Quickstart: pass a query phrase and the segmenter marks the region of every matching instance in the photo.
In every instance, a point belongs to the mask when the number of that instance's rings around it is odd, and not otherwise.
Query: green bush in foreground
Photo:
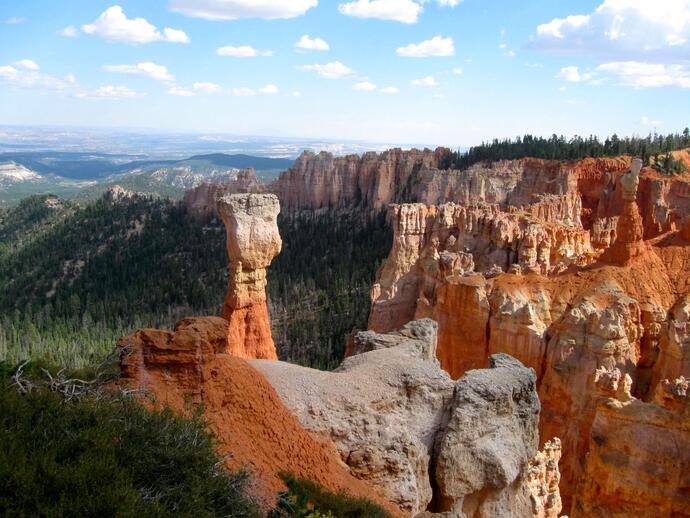
[[[352,497],[346,494],[330,492],[317,484],[308,480],[298,479],[288,474],[281,475],[288,488],[287,491],[280,494],[279,504],[276,510],[271,513],[270,518],[294,517],[299,518],[393,518],[390,514],[378,505],[366,499]]]
[[[166,411],[153,413],[127,397],[89,395],[69,401],[44,385],[22,394],[9,384],[9,369],[3,366],[0,372],[0,516],[44,516],[48,517],[109,516],[137,517],[178,516],[209,517],[213,516],[246,517],[260,516],[260,512],[244,491],[249,476],[242,472],[231,474],[224,471],[214,450],[212,438],[198,419],[185,419]]]

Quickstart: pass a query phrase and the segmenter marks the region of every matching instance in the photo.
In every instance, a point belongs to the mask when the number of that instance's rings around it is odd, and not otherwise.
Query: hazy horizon
[[[331,2],[309,0],[252,2],[248,0],[219,1],[159,0],[149,2],[76,0],[47,4],[30,0],[0,5],[0,94],[0,118],[4,125],[27,126],[90,127],[147,132],[198,133],[466,147],[488,139],[511,137],[521,134],[638,135],[683,131],[690,106],[690,0],[578,0],[561,5],[545,0],[523,2],[464,0],[362,0]]]

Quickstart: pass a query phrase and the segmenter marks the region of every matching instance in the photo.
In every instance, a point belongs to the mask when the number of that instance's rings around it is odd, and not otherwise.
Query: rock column
[[[227,234],[227,250],[229,261],[229,283],[223,309],[223,317],[229,322],[228,341],[228,353],[243,358],[255,358],[276,359],[277,355],[271,332],[270,321],[266,300],[266,269],[274,258],[281,251],[282,244],[277,225],[277,216],[280,211],[278,198],[271,194],[234,194],[219,197],[217,204],[217,210],[224,222]]]
[[[636,200],[640,172],[643,162],[639,159],[634,159],[629,172],[622,176],[620,181],[622,189],[623,209],[617,223],[616,232],[616,241],[605,252],[602,256],[602,261],[609,264],[626,265],[629,261],[645,252],[647,248],[643,240],[644,229],[642,220]]]

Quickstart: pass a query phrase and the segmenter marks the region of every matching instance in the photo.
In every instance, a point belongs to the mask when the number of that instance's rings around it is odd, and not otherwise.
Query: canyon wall
[[[688,327],[690,280],[690,222],[684,197],[675,204],[665,192],[682,192],[688,178],[657,178],[653,172],[619,174],[617,162],[602,162],[611,170],[599,171],[591,160],[588,168],[571,170],[574,187],[582,189],[582,220],[566,222],[558,210],[497,204],[393,205],[390,210],[395,239],[390,256],[379,271],[372,292],[370,328],[383,333],[415,318],[430,317],[440,323],[437,356],[443,367],[456,379],[470,369],[485,368],[491,354],[508,353],[536,371],[542,408],[540,427],[542,440],[559,436],[562,445],[561,488],[565,511],[572,516],[628,516],[626,509],[642,516],[655,516],[659,500],[669,495],[667,507],[674,516],[687,516],[690,511],[677,503],[690,487],[677,468],[688,469],[685,453],[672,454],[673,444],[688,450],[690,438],[683,394],[675,406],[656,396],[663,387],[681,387],[690,374]],[[630,398],[620,405],[608,403],[601,395],[602,372],[617,372],[618,377],[629,382]],[[663,482],[662,497],[646,498],[659,482],[648,482],[655,473]],[[660,181],[669,188],[650,197],[648,186]],[[609,241],[592,237],[606,228]],[[613,475],[600,480],[602,470],[610,468]],[[640,481],[634,482],[634,469],[641,470]],[[600,506],[610,513],[591,514]],[[627,431],[618,436],[616,425]]]

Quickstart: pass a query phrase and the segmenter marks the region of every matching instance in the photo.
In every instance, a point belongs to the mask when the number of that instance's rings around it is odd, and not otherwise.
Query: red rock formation
[[[532,517],[537,518],[558,518],[562,509],[562,504],[559,491],[560,476],[558,465],[561,455],[561,442],[559,438],[555,438],[546,442],[542,450],[538,452],[530,462],[528,481],[530,492],[530,498],[532,506]]]
[[[690,249],[685,228],[655,226],[666,233],[645,241],[649,218],[658,218],[645,209],[653,204],[643,188],[652,175],[643,170],[638,183],[618,170],[620,163],[613,160],[602,172],[588,167],[573,172],[579,185],[586,189],[582,204],[589,220],[584,229],[546,220],[568,213],[555,207],[551,212],[538,205],[515,207],[446,205],[431,207],[415,204],[393,206],[391,212],[395,236],[392,254],[382,267],[372,293],[371,328],[381,330],[410,314],[430,316],[439,322],[438,359],[455,378],[468,369],[485,366],[489,354],[504,351],[536,370],[542,404],[541,436],[562,438],[561,478],[564,509],[576,516],[590,516],[599,504],[613,512],[616,494],[620,496],[621,506],[647,517],[654,507],[644,504],[644,492],[616,485],[611,477],[597,490],[596,474],[616,458],[615,423],[629,419],[630,441],[623,447],[633,458],[652,459],[654,440],[690,445],[690,435],[684,424],[669,425],[670,430],[656,431],[652,423],[659,410],[652,408],[654,395],[669,380],[690,377]],[[600,370],[620,372],[621,379],[630,379],[631,407],[642,409],[609,416],[602,408],[597,385],[603,378],[594,374]],[[472,253],[476,273],[444,271],[441,253]],[[659,475],[667,486],[662,494],[685,492],[688,486],[671,466],[666,476],[661,466]],[[596,261],[599,252],[583,244],[596,232],[602,261]],[[587,212],[595,192],[605,201],[592,212]],[[669,214],[682,214],[685,202],[667,207]],[[637,446],[631,438],[643,429],[648,437]],[[625,483],[633,472],[611,468]],[[675,405],[676,419],[682,422],[682,405]],[[685,178],[676,178],[667,185],[682,185]],[[657,452],[673,459],[670,450],[661,449]],[[591,458],[587,456],[596,443],[597,453]],[[670,423],[670,415],[657,422]],[[602,238],[609,231],[609,242]]]
[[[222,196],[218,199],[217,209],[226,226],[227,242],[227,249],[229,260],[229,284],[223,309],[223,317],[230,322],[228,340],[231,354],[243,358],[277,358],[275,347],[272,337],[265,290],[266,286],[266,270],[273,258],[280,252],[282,244],[277,225],[277,216],[280,210],[278,200],[274,194],[235,194]]]
[[[189,414],[200,408],[209,427],[219,440],[218,452],[224,459],[226,467],[231,470],[249,468],[252,478],[250,490],[266,509],[273,506],[278,492],[286,488],[278,476],[283,471],[312,480],[334,491],[341,491],[376,501],[397,515],[399,511],[363,482],[353,477],[341,462],[332,443],[323,442],[303,429],[262,374],[243,360],[229,354],[228,323],[223,319],[215,317],[185,319],[177,323],[174,330],[144,329],[120,340],[122,382],[142,392],[155,407],[169,407],[178,412]]]

